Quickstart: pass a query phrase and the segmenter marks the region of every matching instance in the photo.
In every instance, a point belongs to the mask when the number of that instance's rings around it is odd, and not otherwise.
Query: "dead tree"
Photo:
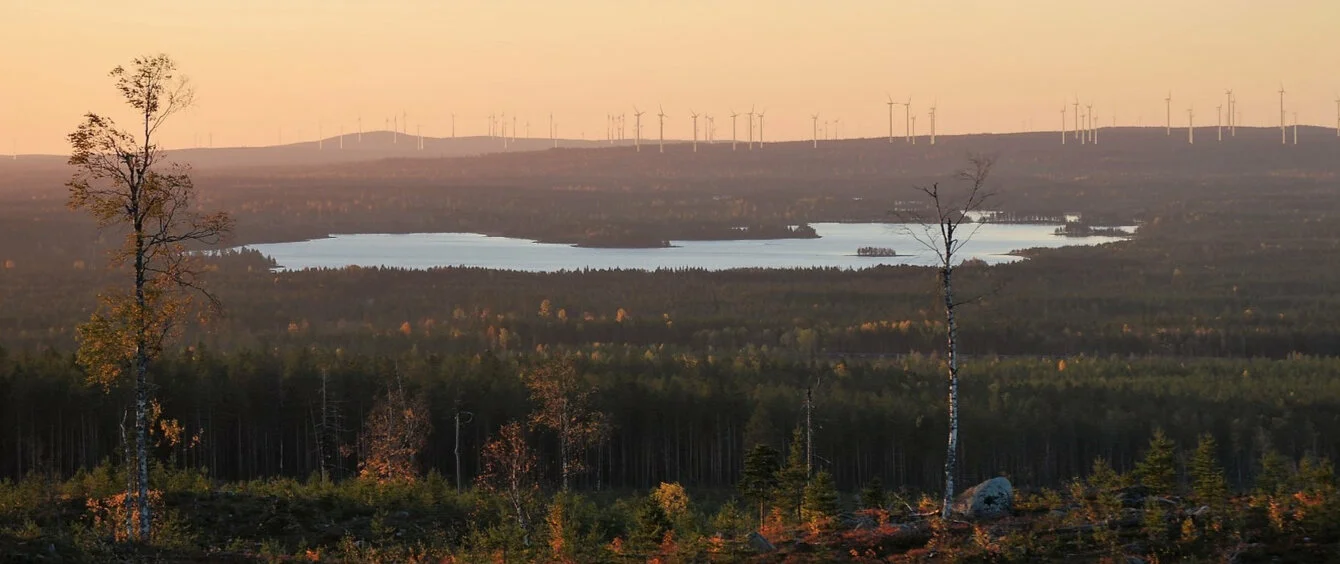
[[[963,260],[959,253],[975,234],[981,223],[973,221],[972,214],[981,211],[984,204],[993,194],[985,186],[995,159],[989,156],[969,155],[969,166],[955,174],[953,187],[942,187],[940,183],[915,188],[927,198],[926,208],[908,227],[909,235],[934,254],[939,272],[939,283],[945,313],[947,337],[948,415],[949,424],[945,468],[945,487],[941,514],[944,519],[949,517],[955,494],[959,422],[958,380],[959,368],[959,349],[956,314],[957,307],[967,302],[955,301],[953,278],[955,265]]]

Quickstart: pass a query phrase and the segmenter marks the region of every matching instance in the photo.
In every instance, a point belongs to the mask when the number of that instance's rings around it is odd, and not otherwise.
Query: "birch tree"
[[[231,228],[231,220],[225,213],[201,214],[194,202],[195,190],[186,167],[164,162],[164,153],[155,140],[166,120],[191,104],[194,92],[185,78],[178,75],[175,62],[166,55],[135,58],[130,69],[118,66],[109,73],[118,91],[134,113],[134,130],[121,129],[112,118],[90,112],[68,139],[73,149],[68,163],[76,169],[69,183],[69,208],[90,212],[100,227],[125,233],[123,243],[111,252],[110,268],[128,274],[128,284],[100,293],[98,310],[77,331],[79,346],[77,357],[91,380],[108,388],[122,378],[133,378],[135,463],[126,497],[127,514],[137,514],[139,540],[150,540],[151,516],[148,487],[148,413],[153,391],[148,368],[190,309],[192,299],[203,295],[215,309],[219,303],[199,285],[199,264],[188,246],[217,243]],[[132,522],[128,517],[127,534],[131,539]]]
[[[560,484],[562,491],[569,491],[570,477],[585,470],[584,457],[586,449],[602,441],[607,433],[607,418],[604,413],[592,408],[590,398],[593,389],[582,377],[577,368],[570,360],[553,360],[545,363],[528,373],[525,380],[532,399],[537,405],[531,416],[531,426],[551,429],[559,439]]]
[[[982,223],[972,221],[972,214],[981,210],[985,202],[993,195],[985,186],[994,161],[993,157],[970,154],[968,166],[955,174],[953,186],[943,186],[938,183],[915,188],[927,199],[925,210],[910,224],[909,233],[919,243],[933,253],[939,273],[939,287],[945,312],[947,337],[948,417],[949,424],[944,476],[944,495],[941,516],[948,519],[954,501],[957,464],[959,421],[958,378],[960,361],[956,314],[958,306],[965,304],[955,299],[953,279],[956,264],[962,261],[960,254]]]

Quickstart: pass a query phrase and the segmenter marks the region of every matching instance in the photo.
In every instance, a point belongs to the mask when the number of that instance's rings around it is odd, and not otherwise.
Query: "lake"
[[[672,241],[673,247],[646,249],[604,249],[540,243],[525,239],[494,237],[474,233],[344,234],[306,241],[246,246],[274,258],[282,269],[340,268],[348,266],[423,269],[454,266],[541,272],[589,269],[702,269],[831,267],[857,269],[886,264],[930,265],[936,261],[935,255],[914,240],[902,224],[838,223],[814,223],[819,239],[695,241]],[[1022,249],[1102,244],[1124,240],[1116,237],[1065,237],[1053,235],[1057,225],[973,224],[964,228],[980,227],[961,252],[962,258],[977,258],[993,264],[1021,259],[1008,253]],[[859,247],[893,248],[900,257],[856,257]]]

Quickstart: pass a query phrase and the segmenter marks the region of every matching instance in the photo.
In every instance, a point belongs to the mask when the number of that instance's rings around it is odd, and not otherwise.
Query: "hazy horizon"
[[[1330,24],[1340,20],[1340,5],[1319,0],[1224,5],[1206,0],[1187,0],[1168,7],[1152,1],[1071,4],[1047,0],[1012,3],[958,2],[955,6],[856,1],[821,8],[751,0],[634,6],[608,0],[442,5],[421,0],[321,3],[304,0],[277,7],[258,1],[178,3],[138,0],[112,5],[76,0],[54,6],[11,0],[0,19],[0,32],[24,55],[0,59],[0,74],[15,78],[0,97],[0,153],[64,153],[66,135],[88,111],[124,116],[106,71],[139,55],[163,52],[175,58],[197,87],[197,106],[168,124],[162,142],[178,149],[212,137],[214,146],[273,145],[317,138],[356,132],[360,115],[364,131],[384,129],[384,122],[407,113],[407,132],[449,137],[454,112],[457,136],[485,135],[489,113],[517,115],[535,137],[546,136],[551,111],[564,138],[604,139],[605,114],[628,113],[626,136],[633,137],[632,107],[644,109],[643,138],[655,138],[657,105],[666,108],[665,138],[691,138],[690,110],[716,117],[717,139],[730,139],[730,110],[766,109],[767,140],[809,139],[812,113],[840,121],[842,137],[881,136],[888,132],[886,93],[901,101],[911,96],[918,134],[928,133],[928,105],[938,102],[938,134],[1057,130],[1062,104],[1091,104],[1101,126],[1163,125],[1167,91],[1172,90],[1173,126],[1186,126],[1186,109],[1194,106],[1197,126],[1213,126],[1226,88],[1234,88],[1243,125],[1268,126],[1278,124],[1278,89],[1283,82],[1289,123],[1334,127],[1340,78],[1328,72],[1340,64],[1340,50],[1318,48],[1332,42]],[[896,135],[905,129],[900,105],[893,116]],[[748,137],[742,115],[738,136]]]

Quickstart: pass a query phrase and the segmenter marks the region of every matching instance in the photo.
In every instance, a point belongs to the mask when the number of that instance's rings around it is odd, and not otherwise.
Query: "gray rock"
[[[762,535],[757,532],[751,532],[748,538],[749,546],[759,553],[767,553],[775,551],[776,547]]]
[[[1003,516],[1008,514],[1012,509],[1013,489],[1009,481],[1003,477],[996,477],[981,483],[963,492],[957,499],[952,508],[954,513],[973,519],[983,519]]]

